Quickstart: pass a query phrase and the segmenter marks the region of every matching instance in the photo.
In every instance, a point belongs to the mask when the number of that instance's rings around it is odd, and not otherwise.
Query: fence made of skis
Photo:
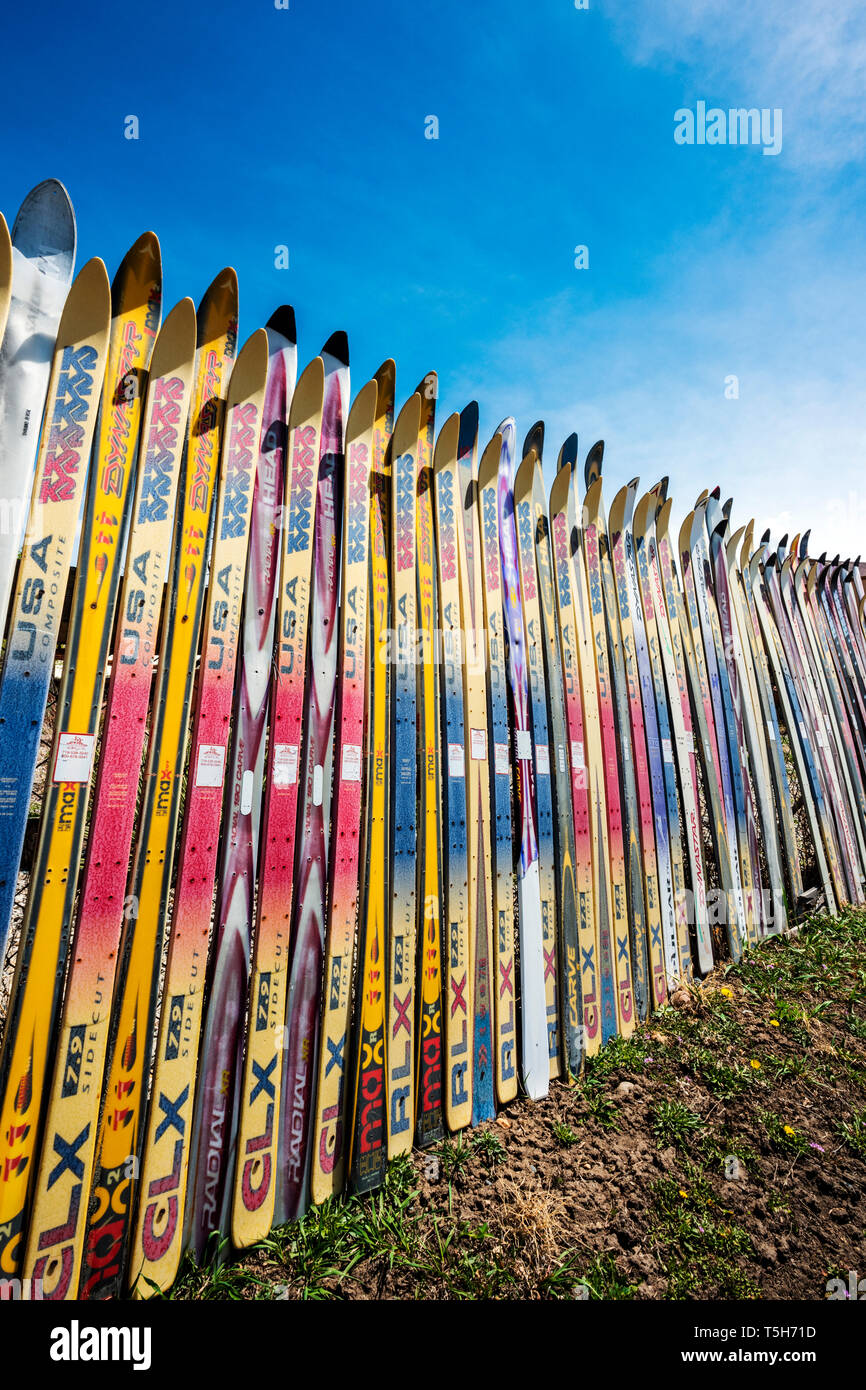
[[[153,232],[139,237],[110,281],[98,257],[74,275],[75,220],[64,188],[50,179],[27,196],[10,233],[0,216],[0,925],[5,964],[0,1072],[0,1279],[31,1280],[46,1298],[144,1296],[172,1285],[184,1250],[202,1260],[227,1243],[241,1250],[341,1191],[371,1192],[383,1183],[389,1158],[492,1118],[520,1093],[539,1099],[614,1036],[626,1037],[675,991],[820,906],[863,904],[866,869],[866,565],[810,553],[808,533],[774,544],[715,490],[681,500],[676,526],[666,482],[609,484],[599,442],[581,462],[575,434],[552,456],[538,422],[521,445],[510,417],[486,440],[475,404],[437,421],[437,374],[400,393],[391,359],[352,396],[346,334],[337,332],[299,373],[294,311],[284,305],[238,349],[238,283],[233,269],[220,271],[197,308],[186,298],[163,314],[161,252]]]

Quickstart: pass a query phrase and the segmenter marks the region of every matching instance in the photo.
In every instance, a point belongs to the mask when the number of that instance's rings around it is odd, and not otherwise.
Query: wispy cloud
[[[761,5],[719,5],[717,0],[658,0],[654,5],[636,6],[628,0],[612,0],[606,8],[623,51],[637,64],[682,73],[687,90],[703,95],[707,86],[729,91],[731,104],[782,107],[785,113],[785,146],[789,161],[833,168],[861,158],[866,148],[866,108],[863,101],[863,74],[866,69],[866,11],[859,0],[812,0],[802,7],[787,0],[762,0]]]

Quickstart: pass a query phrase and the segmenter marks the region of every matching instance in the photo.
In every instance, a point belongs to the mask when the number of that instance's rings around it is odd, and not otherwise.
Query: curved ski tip
[[[477,401],[472,400],[459,412],[462,427],[464,423],[468,426],[474,422],[475,427],[477,428],[479,417],[479,407]]]
[[[770,528],[767,528],[763,534],[761,538],[761,545],[767,545],[770,543],[771,533]]]
[[[321,350],[321,355],[329,354],[344,366],[349,366],[349,353],[348,338],[346,332],[342,330],[337,330],[328,339]]]
[[[296,326],[295,311],[291,305],[285,304],[279,306],[272,314],[267,321],[266,328],[280,334],[292,343],[296,344]]]
[[[584,469],[584,481],[587,488],[601,475],[604,450],[604,441],[599,439],[590,449],[586,457]]]
[[[717,501],[720,501],[721,493],[721,489],[720,485],[717,485],[710,494],[711,497]]]
[[[557,471],[567,465],[573,473],[577,463],[578,453],[578,436],[576,432],[572,432],[565,440],[562,445],[559,452],[558,465]]]
[[[526,456],[534,447],[539,461],[542,458],[545,428],[543,420],[535,422],[526,435],[523,444],[523,456]]]
[[[516,438],[516,422],[514,417],[510,416],[503,419],[497,427],[495,433],[499,433],[503,435],[509,434]]]
[[[807,558],[808,554],[808,545],[811,532],[811,528],[809,528],[801,537],[799,549],[799,557],[801,560]]]
[[[75,214],[69,195],[64,185],[56,178],[49,178],[36,185],[24,198],[16,216],[12,231],[13,244],[27,258],[43,255],[55,257],[64,262],[70,277],[75,257],[77,234]]]
[[[823,551],[819,557],[818,564],[825,565],[827,561],[827,552]]]
[[[438,374],[434,369],[424,375],[420,382],[416,385],[415,390],[423,400],[436,400],[438,397]]]
[[[779,543],[778,549],[781,551],[787,545],[788,539],[788,533],[786,532],[782,537]]]

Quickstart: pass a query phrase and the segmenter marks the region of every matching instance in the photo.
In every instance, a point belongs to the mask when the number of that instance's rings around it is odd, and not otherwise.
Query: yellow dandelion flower
[[[755,1059],[750,1059],[750,1065],[753,1069],[757,1070],[761,1068],[761,1063]]]
[[[733,996],[732,991],[726,987],[722,987],[720,990],[721,995],[727,998],[732,998]]]
[[[688,1196],[688,1192],[683,1189],[679,1189],[679,1195],[683,1198],[687,1198]]]
[[[769,1021],[771,1026],[779,1028],[780,1024],[778,1020],[774,1018]]]
[[[795,1131],[793,1127],[789,1125],[785,1125],[784,1130],[785,1134],[791,1136],[795,1136]]]

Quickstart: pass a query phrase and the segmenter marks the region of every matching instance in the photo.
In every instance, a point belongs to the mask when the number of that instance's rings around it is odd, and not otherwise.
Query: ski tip
[[[267,321],[266,328],[285,337],[290,342],[296,345],[296,321],[294,308],[290,305],[286,304],[279,306],[271,315]]]
[[[577,465],[578,451],[578,436],[576,432],[572,432],[564,441],[559,451],[557,471],[566,466],[573,472]]]
[[[464,407],[459,416],[460,422],[458,445],[458,453],[461,458],[473,452],[476,447],[479,421],[479,409],[477,401],[473,400]]]
[[[525,437],[523,444],[523,454],[524,458],[534,447],[539,461],[541,461],[543,456],[543,448],[545,427],[543,421],[539,420],[530,428]]]
[[[339,329],[328,338],[321,351],[321,356],[328,354],[334,358],[343,366],[349,366],[349,353],[348,338],[346,332]]]
[[[75,215],[69,195],[64,185],[56,178],[49,178],[36,185],[23,200],[12,228],[12,242],[22,255],[28,258],[43,258],[46,270],[58,278],[71,280],[77,244],[77,232]]]
[[[460,430],[460,416],[459,412],[454,412],[445,421],[440,429],[435,446],[433,464],[435,474],[445,467],[453,467],[457,461]]]
[[[149,372],[151,380],[191,371],[195,352],[196,334],[196,320],[195,307],[191,298],[187,296],[178,301],[165,318],[155,343]]]
[[[81,269],[75,279],[66,300],[57,332],[57,342],[58,346],[86,339],[93,334],[107,333],[111,301],[111,289],[105,264],[100,257],[92,257]]]
[[[808,546],[811,533],[811,527],[801,536],[799,552],[799,557],[801,560],[807,558],[808,554]]]
[[[761,545],[767,545],[770,543],[771,533],[770,528],[767,528],[762,535],[761,540]]]
[[[157,303],[161,300],[162,276],[162,265],[160,244],[155,232],[147,231],[140,235],[123,257],[112,281],[112,315],[121,312],[122,307],[133,307],[128,297],[131,285],[137,280],[146,303],[150,298],[154,282],[158,285],[159,293]]]
[[[587,455],[584,470],[584,480],[587,490],[601,476],[604,451],[604,440],[599,440],[592,446]]]
[[[721,497],[721,488],[718,484],[712,491],[709,495],[716,501],[719,502]]]
[[[435,402],[438,397],[438,374],[434,371],[429,371],[415,387],[415,392],[421,397],[422,402],[431,400]]]

